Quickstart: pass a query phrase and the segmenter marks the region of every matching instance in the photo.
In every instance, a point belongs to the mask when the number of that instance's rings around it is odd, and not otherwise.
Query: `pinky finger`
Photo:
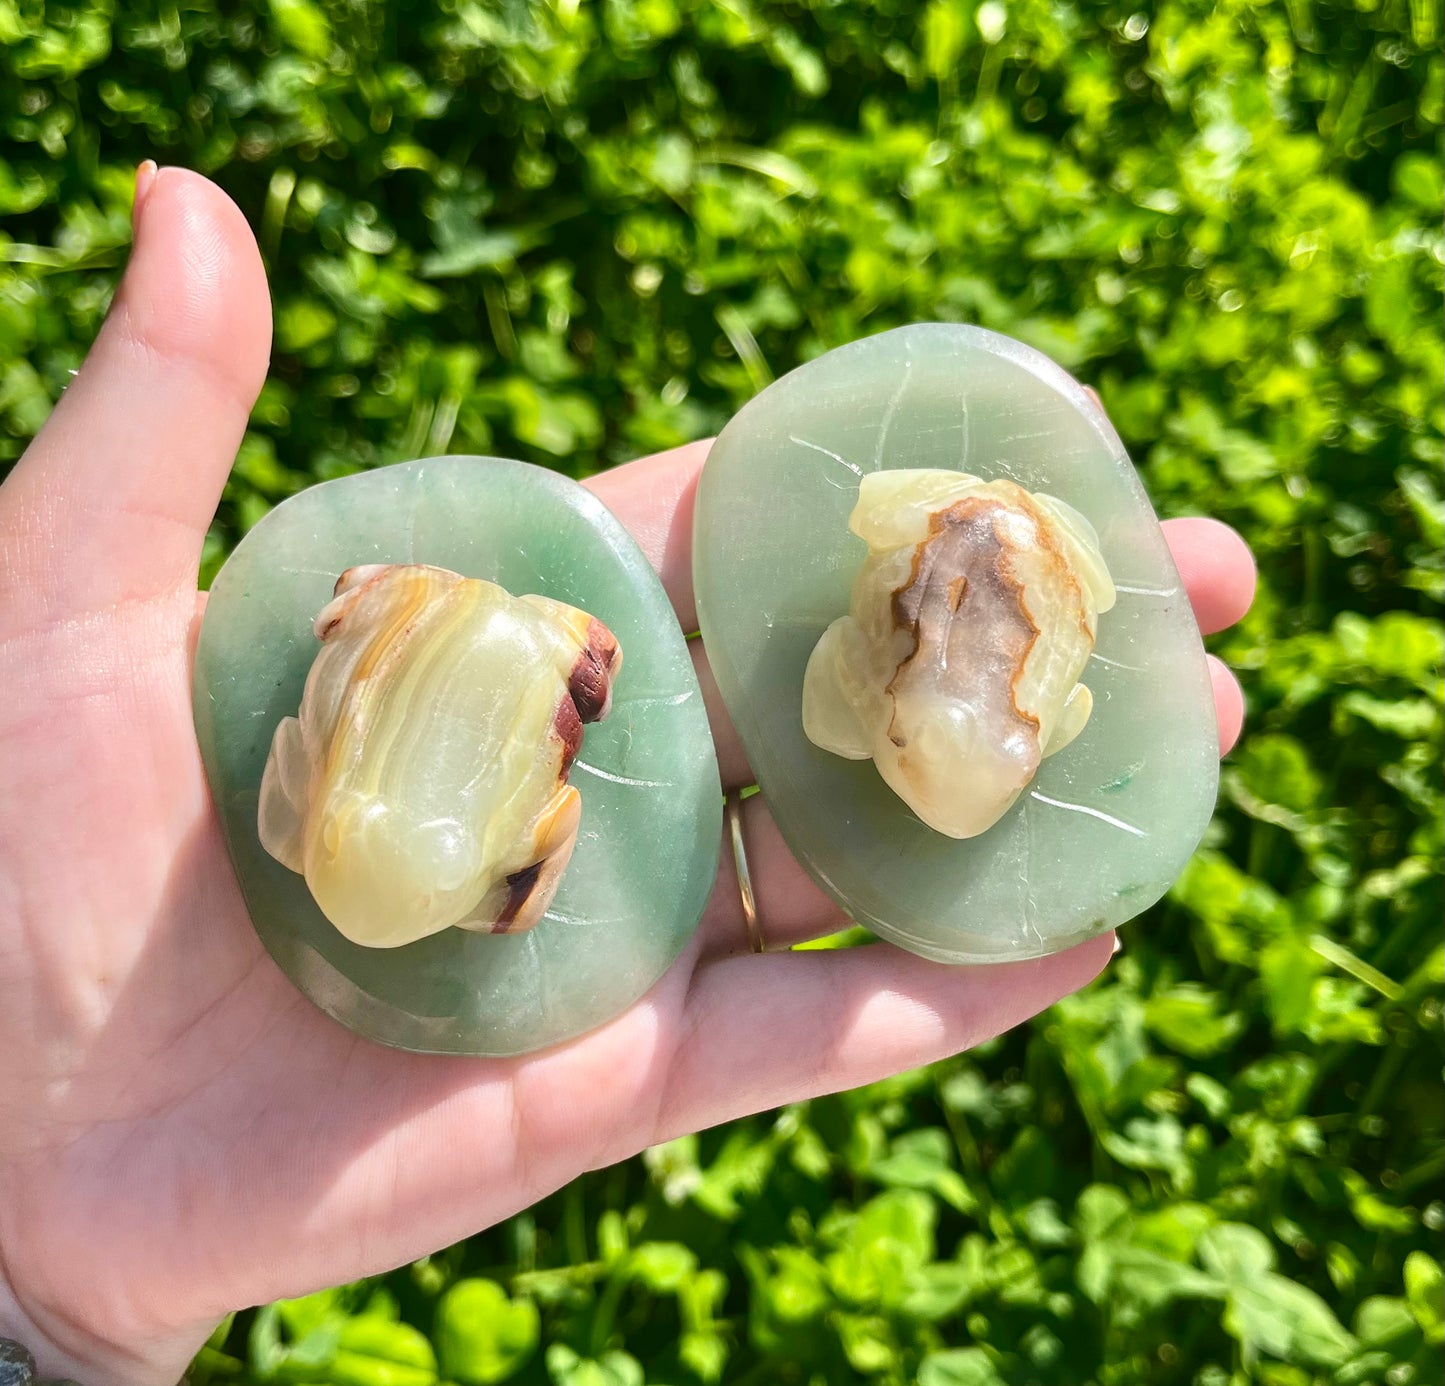
[[[1226,755],[1237,742],[1241,733],[1244,719],[1244,701],[1240,684],[1232,672],[1217,658],[1211,655],[1208,659],[1213,688],[1218,728],[1220,755]]]
[[[731,958],[705,965],[694,977],[680,1044],[670,1067],[656,1135],[658,1141],[784,1104],[862,1085],[960,1052],[1017,1025],[1093,979],[1110,959],[1114,936],[1105,934],[1058,955],[1022,962],[969,967],[940,966],[883,943],[845,950],[792,952]]]

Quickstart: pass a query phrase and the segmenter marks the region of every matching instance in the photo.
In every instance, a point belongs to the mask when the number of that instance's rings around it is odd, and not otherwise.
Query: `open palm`
[[[838,952],[749,954],[729,854],[699,932],[681,959],[639,1004],[600,1031],[537,1056],[512,1061],[440,1059],[394,1052],[352,1035],[303,1000],[270,960],[250,927],[209,800],[188,705],[200,546],[266,368],[270,327],[267,287],[251,235],[238,211],[206,180],[176,169],[141,176],[134,257],[101,338],[0,498],[0,997],[0,1331],[30,1344],[46,1372],[99,1382],[172,1382],[225,1311],[389,1268],[504,1218],[580,1173],[682,1132],[919,1065],[1010,1027],[1093,977],[1110,954],[1108,937],[1045,960],[975,970],[939,967],[884,945]],[[593,485],[656,563],[684,628],[695,627],[689,571],[692,492],[705,443],[608,473]],[[785,944],[836,930],[842,919],[791,859],[757,796],[745,807],[750,854],[770,943]],[[1240,540],[1212,521],[1173,524],[1168,534],[1203,627],[1219,629],[1248,606],[1254,570]],[[726,786],[752,778],[697,652]],[[1237,685],[1215,667],[1222,741],[1233,742],[1242,715]]]

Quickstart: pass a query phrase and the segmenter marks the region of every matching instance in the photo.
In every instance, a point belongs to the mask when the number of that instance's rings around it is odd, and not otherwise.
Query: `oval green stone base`
[[[195,658],[194,705],[198,738],[228,845],[253,921],[270,954],[311,1001],[355,1031],[394,1047],[429,1052],[500,1056],[529,1052],[583,1033],[618,1015],[647,991],[678,955],[696,926],[714,881],[721,833],[721,790],[708,723],[683,633],[652,567],[618,521],[586,489],[556,474],[512,460],[451,457],[393,466],[313,487],[277,507],[248,533],[213,583]],[[256,829],[257,792],[274,729],[283,716],[294,715],[318,644],[311,627],[341,571],[356,564],[425,562],[572,604],[601,619],[619,639],[625,657],[607,720],[589,726],[570,778],[584,801],[577,845],[552,906],[536,929],[514,937],[449,930],[398,949],[378,950],[352,945],[321,915],[303,880],[262,851]]]
[[[1217,791],[1217,736],[1211,682],[1197,625],[1152,508],[1113,428],[1081,386],[1037,351],[977,327],[932,324],[899,329],[828,353],[765,389],[726,426],[705,464],[696,505],[694,564],[700,625],[712,669],[777,824],[791,849],[840,908],[882,937],[931,959],[960,963],[1023,959],[1057,951],[1137,916],[1167,891],[1204,833]],[[847,761],[812,746],[803,733],[800,710],[805,664],[824,628],[848,610],[850,587],[866,549],[846,528],[863,474],[896,468],[939,468],[1010,480],[1064,500],[1093,521],[1118,592],[1117,606],[1100,618],[1097,649],[1083,676],[1095,699],[1091,721],[1073,744],[1044,762],[1031,787],[997,825],[975,839],[956,841],[927,828],[885,784],[871,762]]]

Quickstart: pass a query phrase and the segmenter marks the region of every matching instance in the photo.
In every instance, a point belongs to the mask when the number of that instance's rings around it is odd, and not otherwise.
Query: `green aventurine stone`
[[[711,667],[772,813],[789,846],[822,887],[847,913],[882,937],[935,960],[963,963],[1020,959],[1052,953],[1125,921],[1157,901],[1173,882],[1206,829],[1217,790],[1217,735],[1210,679],[1198,627],[1150,504],[1114,430],[1081,386],[1038,352],[980,328],[919,324],[829,352],[764,390],[724,428],[705,466],[696,503],[695,578],[700,624]],[[898,468],[939,468],[1010,480],[1060,498],[1092,520],[1118,591],[1118,604],[1099,620],[1097,649],[1083,676],[1095,699],[1091,721],[1074,743],[1045,761],[1029,790],[995,826],[973,840],[953,840],[927,828],[885,784],[871,761],[848,761],[817,748],[804,735],[799,707],[806,662],[824,628],[848,610],[850,587],[866,549],[846,528],[863,474]]]
[[[516,461],[452,456],[395,466],[312,487],[274,509],[245,537],[212,585],[196,656],[193,703],[199,741],[233,861],[255,926],[272,956],[311,1001],[352,1029],[392,1046],[419,1051],[501,1056],[533,1051],[592,1029],[624,1011],[662,975],[695,929],[714,879],[721,831],[721,792],[708,723],[684,636],[651,565],[620,524],[588,491],[564,477]],[[341,571],[355,564],[425,562],[574,605],[601,619],[617,636],[625,656],[608,719],[588,726],[570,781],[583,795],[577,846],[551,907],[535,930],[516,936],[483,935],[453,928],[398,949],[372,950],[348,942],[321,914],[302,879],[265,854],[257,838],[257,795],[274,728],[298,708],[305,678],[319,647],[311,626]]]

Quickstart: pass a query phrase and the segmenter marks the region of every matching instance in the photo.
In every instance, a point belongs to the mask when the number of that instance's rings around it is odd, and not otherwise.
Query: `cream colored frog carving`
[[[345,571],[313,627],[322,645],[308,676],[298,718],[286,717],[277,728],[261,785],[258,824],[261,845],[284,865],[302,874],[323,913],[346,937],[359,944],[394,948],[452,926],[484,932],[517,932],[535,926],[551,901],[575,844],[581,809],[580,793],[566,782],[586,724],[606,716],[622,653],[610,631],[587,613],[540,596],[514,597],[499,586],[423,565],[373,566]]]
[[[1094,647],[1098,615],[1113,607],[1115,591],[1091,524],[1067,504],[1008,482],[937,470],[893,470],[866,475],[848,525],[869,547],[852,589],[850,613],[828,627],[809,659],[802,692],[805,734],[819,747],[849,759],[873,759],[884,780],[928,826],[956,839],[977,836],[998,821],[1034,777],[1043,758],[1060,750],[1082,732],[1093,706],[1089,689],[1078,680]]]

